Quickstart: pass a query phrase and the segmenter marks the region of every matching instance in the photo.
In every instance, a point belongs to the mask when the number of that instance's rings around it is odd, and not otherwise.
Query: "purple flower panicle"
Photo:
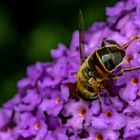
[[[125,73],[124,75],[116,80],[112,81],[113,84],[110,85],[111,91],[110,97],[111,95],[112,104],[109,102],[107,97],[103,94],[101,99],[103,111],[101,114],[97,98],[90,102],[79,99],[75,96],[76,88],[76,74],[71,74],[78,71],[80,67],[79,44],[79,35],[77,31],[73,33],[73,34],[70,46],[68,49],[64,44],[59,44],[58,49],[50,51],[53,58],[53,62],[39,62],[27,68],[27,75],[17,83],[17,94],[13,98],[3,105],[3,106],[0,110],[0,140],[120,140],[118,139],[127,140],[140,140],[140,70]],[[101,41],[105,38],[114,40],[122,45],[129,41],[134,36],[140,36],[140,0],[120,0],[114,7],[106,8],[106,13],[108,17],[106,21],[93,24],[92,26],[85,31],[85,37],[84,39],[86,56],[88,56],[100,47]],[[126,55],[119,69],[121,69],[140,66],[140,41],[136,39],[126,50]]]

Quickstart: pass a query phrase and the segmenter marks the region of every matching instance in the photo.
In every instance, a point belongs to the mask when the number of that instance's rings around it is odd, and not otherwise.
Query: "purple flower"
[[[50,115],[57,116],[60,112],[62,109],[63,105],[68,99],[69,95],[69,91],[67,87],[65,86],[61,86],[61,90],[60,91],[58,90],[54,90],[52,89],[49,93],[49,90],[46,94],[46,98],[45,96],[42,101],[38,107],[39,110],[43,112],[47,112]]]
[[[19,81],[17,85],[19,89],[23,89],[22,90],[27,87],[27,88],[35,86],[36,83],[39,78],[42,78],[40,77],[42,72],[43,72],[43,63],[37,62],[36,64],[31,66],[27,68],[27,78],[23,78],[23,79]]]
[[[16,104],[15,109],[17,111],[30,111],[34,110],[37,105],[41,102],[41,98],[37,93],[37,91],[33,89],[31,90],[29,89],[26,94],[27,95],[23,96],[19,104]]]
[[[124,114],[118,112],[117,110],[119,109],[120,105],[118,104],[116,104],[120,101],[118,100],[111,100],[114,101],[113,104],[115,106],[105,104],[102,100],[103,111],[104,112],[98,115],[96,114],[92,116],[92,121],[91,119],[92,126],[93,128],[100,129],[107,129],[111,128],[113,130],[119,130],[126,125],[126,118]],[[93,103],[92,110],[94,110],[94,105]],[[99,109],[98,112],[101,110],[98,108]],[[116,101],[117,103],[115,103]],[[117,107],[118,105],[118,109]]]
[[[66,130],[62,128],[57,128],[57,129],[53,131],[49,131],[45,139],[43,140],[68,140],[68,136],[66,134]]]
[[[22,136],[25,138],[32,137],[32,136],[36,137],[33,139],[37,140],[41,140],[44,139],[45,135],[46,137],[47,131],[47,126],[44,120],[37,116],[33,116],[33,114],[31,113],[22,113],[18,115],[19,123],[18,121],[17,128],[17,132]]]
[[[0,112],[0,128],[1,128],[8,124],[10,120],[10,119],[12,116],[12,110],[8,109],[2,109],[1,107]]]
[[[107,84],[108,89],[112,103],[110,103],[105,91],[101,93],[102,113],[100,111],[98,99],[96,99],[90,102],[79,99],[76,95],[76,83],[77,79],[74,73],[78,72],[80,67],[79,42],[79,34],[77,30],[73,34],[69,49],[63,44],[59,44],[58,48],[50,52],[53,58],[53,62],[39,62],[27,68],[27,75],[17,83],[17,94],[13,98],[3,105],[3,106],[0,110],[0,140],[75,140],[117,140],[121,139],[128,140],[140,140],[140,98],[140,70],[131,72],[127,72],[116,80],[112,81],[110,85]],[[140,0],[120,0],[114,7],[105,9],[108,17],[105,22],[95,23],[89,28],[84,33],[85,52],[87,57],[100,47],[101,42],[104,38],[113,40],[117,42],[121,45],[123,45],[129,41],[133,36],[140,36]],[[121,69],[140,67],[140,40],[132,42],[126,50],[126,55],[120,67],[113,72],[113,74],[119,73]]]
[[[118,140],[119,138],[119,132],[118,131],[114,131],[109,128],[110,129],[98,130],[100,129],[95,129],[91,127],[88,128],[89,136],[89,137],[85,139],[88,140],[95,140],[93,139],[98,140],[105,140],[103,139],[108,140]]]
[[[14,140],[18,138],[18,137],[14,135],[14,133],[10,130],[6,131],[5,133],[5,131],[1,131],[0,134],[0,140]]]
[[[128,117],[127,120],[127,126],[125,128],[124,138],[127,139],[132,139],[137,138],[135,139],[140,138],[140,132],[139,128],[140,124],[140,118],[136,116],[134,117]]]
[[[127,102],[135,100],[138,95],[139,97],[140,91],[140,75],[136,74],[139,73],[135,71],[135,72],[128,73],[124,74],[127,76],[120,77],[122,78],[118,79],[117,84],[121,86],[123,85],[124,87],[120,89],[119,96],[120,94],[120,98]]]
[[[64,105],[63,112],[62,112],[64,116],[71,116],[71,118],[67,120],[66,126],[67,126],[71,127],[70,126],[74,129],[76,130],[81,129],[82,129],[84,121],[85,121],[85,122],[84,126],[86,127],[90,125],[90,123],[91,115],[92,115],[89,108],[89,104],[86,102],[81,100],[77,102],[74,100],[69,100],[69,102],[68,102]]]

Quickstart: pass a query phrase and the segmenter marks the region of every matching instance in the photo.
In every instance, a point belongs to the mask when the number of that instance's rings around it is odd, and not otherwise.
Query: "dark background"
[[[15,94],[16,94],[16,84],[19,79],[25,76],[26,68],[27,66],[36,62],[37,61],[51,61],[50,52],[49,54],[51,48],[56,48],[58,43],[62,42],[69,46],[69,45],[73,31],[77,30],[78,20],[78,13],[79,9],[82,9],[84,17],[85,23],[85,28],[90,26],[97,21],[101,21],[105,20],[105,7],[114,5],[115,0],[87,0],[82,2],[81,0],[36,0],[32,1],[32,0],[17,1],[11,0],[11,1],[4,0],[0,2],[0,62],[0,105],[1,105]]]

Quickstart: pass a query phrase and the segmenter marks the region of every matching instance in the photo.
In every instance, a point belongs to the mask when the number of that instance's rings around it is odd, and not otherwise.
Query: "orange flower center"
[[[138,85],[139,80],[136,78],[132,78],[131,80],[132,84],[136,85],[137,83]]]
[[[101,134],[97,134],[96,136],[96,140],[103,140],[103,136]]]
[[[85,114],[86,112],[86,109],[82,108],[80,108],[80,113],[79,113],[82,118]]]
[[[130,63],[131,60],[133,60],[133,57],[129,55],[127,56],[126,57],[126,62],[129,63]]]
[[[36,125],[35,123],[35,128],[36,130],[40,129],[40,124],[38,122]]]
[[[111,111],[107,111],[109,112],[105,112],[107,113],[105,114],[107,118],[111,118],[112,116],[112,112]]]
[[[60,104],[61,101],[59,97],[57,97],[55,101],[56,104]]]

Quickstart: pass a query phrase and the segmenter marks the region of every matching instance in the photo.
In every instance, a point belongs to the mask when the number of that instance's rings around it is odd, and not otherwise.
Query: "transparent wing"
[[[85,60],[85,54],[84,41],[84,22],[82,12],[83,11],[79,10],[79,28],[78,26],[79,30],[79,43],[80,51],[80,55],[81,65]]]

